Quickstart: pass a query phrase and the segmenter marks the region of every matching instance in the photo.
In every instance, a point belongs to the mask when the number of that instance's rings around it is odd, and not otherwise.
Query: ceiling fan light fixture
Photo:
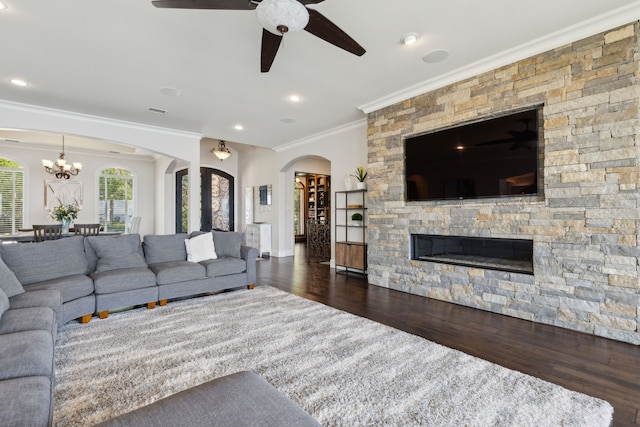
[[[305,6],[296,0],[264,0],[256,7],[257,18],[260,24],[268,31],[276,35],[301,31],[306,27],[309,21],[309,13]]]

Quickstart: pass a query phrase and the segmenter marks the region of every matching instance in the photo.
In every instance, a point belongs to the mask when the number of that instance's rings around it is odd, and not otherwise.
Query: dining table
[[[20,229],[17,234],[8,235],[4,235],[0,236],[0,244],[17,243],[22,243],[35,242],[35,239],[33,229]],[[123,232],[104,232],[100,231],[99,236],[114,236],[121,235]],[[60,235],[63,238],[75,236],[72,227],[69,233]]]

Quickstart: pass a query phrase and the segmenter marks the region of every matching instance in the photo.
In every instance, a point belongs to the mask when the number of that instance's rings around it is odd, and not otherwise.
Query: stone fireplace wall
[[[368,277],[373,284],[529,320],[568,328],[640,345],[640,266],[640,249],[638,239],[640,228],[640,61],[638,22],[629,24],[407,100],[369,114],[368,121],[369,218]],[[404,176],[404,137],[484,118],[512,110],[543,104],[543,194],[538,197],[454,201],[406,202]],[[410,260],[410,233],[533,239],[534,245],[534,276]]]

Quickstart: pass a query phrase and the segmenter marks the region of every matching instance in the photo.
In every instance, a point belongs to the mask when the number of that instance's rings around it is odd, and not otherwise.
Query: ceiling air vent
[[[163,115],[167,113],[167,110],[160,109],[151,107],[149,109],[148,107],[148,112],[152,113],[157,114]]]

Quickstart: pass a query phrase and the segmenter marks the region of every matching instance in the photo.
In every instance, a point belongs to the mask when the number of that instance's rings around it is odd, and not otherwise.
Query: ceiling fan
[[[320,3],[325,0],[156,0],[151,2],[155,7],[162,8],[241,10],[256,10],[258,20],[263,27],[261,57],[261,72],[269,72],[284,35],[288,33],[304,30],[334,45],[358,56],[362,56],[366,51],[358,43],[332,22],[317,11],[306,7],[306,5]]]
[[[511,138],[508,138],[485,142],[477,144],[475,146],[481,146],[511,143],[510,150],[515,150],[521,148],[533,149],[529,143],[530,142],[535,140],[539,137],[537,132],[529,129],[529,124],[531,120],[528,118],[524,118],[520,120],[525,126],[525,130],[522,131],[510,130],[506,133],[511,134]]]

